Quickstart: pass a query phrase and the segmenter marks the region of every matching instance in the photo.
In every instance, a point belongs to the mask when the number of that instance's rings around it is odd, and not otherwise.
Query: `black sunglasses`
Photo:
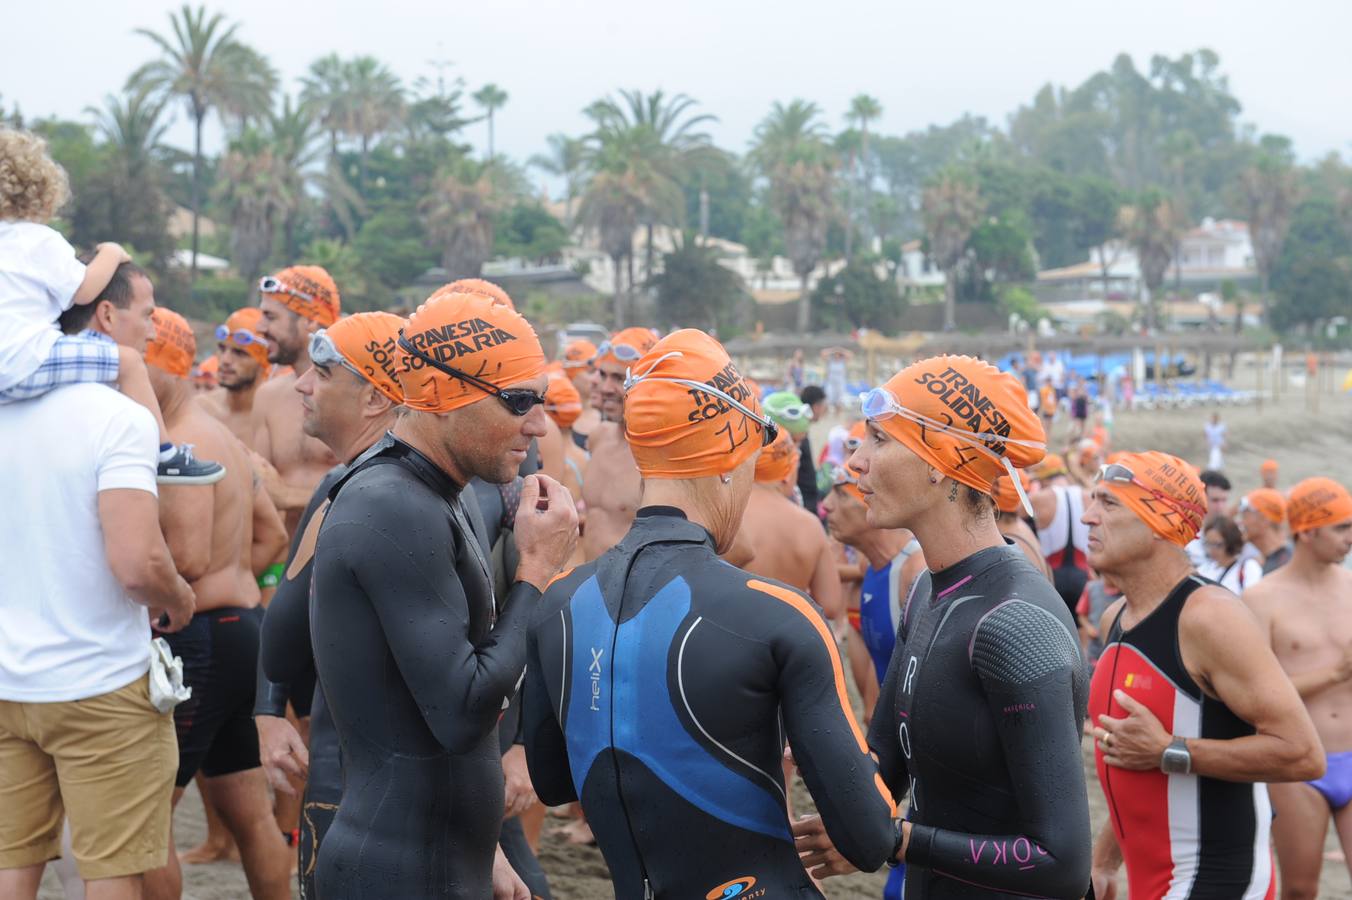
[[[414,347],[401,332],[397,344],[407,352],[442,372],[450,376],[473,386],[499,399],[510,412],[517,416],[526,416],[534,406],[545,404],[545,398],[538,392],[525,388],[501,389],[491,383],[444,364]]]

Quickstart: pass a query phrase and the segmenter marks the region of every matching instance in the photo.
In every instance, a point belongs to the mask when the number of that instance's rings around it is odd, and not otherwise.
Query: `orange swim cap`
[[[186,377],[190,374],[196,354],[196,340],[191,328],[182,316],[164,307],[155,307],[152,312],[152,321],[155,327],[155,337],[146,345],[145,362],[177,377]]]
[[[648,353],[658,343],[658,337],[653,330],[641,327],[630,327],[615,333],[597,349],[597,355],[594,360],[594,364],[609,363],[627,367],[633,367],[640,357]]]
[[[858,486],[858,478],[855,472],[846,465],[835,466],[832,473],[834,487],[853,497],[860,502],[867,505],[867,501]]]
[[[1042,460],[1045,454],[1045,434],[1039,418],[1028,406],[1026,390],[1017,378],[982,360],[966,356],[940,356],[918,361],[863,397],[864,415],[943,474],[986,494],[992,494],[994,480],[1014,468],[1024,468]]]
[[[282,270],[274,275],[263,277],[259,284],[260,296],[274,300],[299,315],[326,327],[336,322],[340,314],[340,299],[337,287],[329,273],[320,266],[294,266]]]
[[[1253,509],[1274,524],[1281,524],[1286,520],[1287,512],[1287,504],[1286,500],[1279,491],[1268,488],[1258,488],[1245,495],[1241,505]]]
[[[1264,474],[1276,474],[1278,470],[1278,464],[1276,460],[1270,458],[1263,461],[1260,466],[1260,472]]]
[[[581,414],[582,408],[580,393],[568,378],[562,375],[556,375],[549,378],[544,396],[545,400],[544,408],[560,429],[570,429],[572,425]]]
[[[1125,453],[1104,469],[1102,483],[1157,534],[1182,548],[1195,539],[1205,518],[1206,502],[1204,487],[1195,468],[1177,457],[1156,451],[1139,453]]]
[[[800,451],[786,429],[780,431],[773,442],[763,449],[755,465],[755,481],[761,483],[780,483],[794,476],[799,467]]]
[[[400,346],[398,380],[403,389],[406,406],[415,410],[443,413],[475,403],[492,395],[467,379],[443,372],[421,357],[426,356],[472,379],[501,389],[541,375],[546,361],[538,339],[531,325],[514,310],[482,294],[437,292],[419,307],[408,320]]]
[[[584,368],[590,365],[597,354],[597,346],[586,339],[579,339],[570,342],[565,349],[563,354],[562,365],[564,369]]]
[[[1287,500],[1287,514],[1293,535],[1319,527],[1342,524],[1352,518],[1352,498],[1346,488],[1334,480],[1324,477],[1313,477],[1301,481],[1290,490]]]
[[[1041,462],[1031,468],[1031,475],[1039,481],[1049,479],[1058,475],[1068,475],[1068,468],[1064,458],[1058,453],[1048,453]]]
[[[996,478],[993,495],[996,506],[1001,513],[1018,513],[1021,508],[1021,502],[1018,492],[1007,474]],[[1031,492],[1032,486],[1031,480],[1023,470],[1016,470],[1025,492]]]
[[[496,284],[480,278],[464,278],[451,283],[440,288],[434,295],[444,293],[464,293],[481,294],[515,311],[515,305],[511,298],[503,288]]]
[[[272,366],[268,359],[268,349],[266,341],[258,335],[258,325],[262,318],[261,309],[254,307],[244,307],[232,313],[224,323],[225,337],[221,338],[218,328],[218,338],[228,345],[242,349],[259,364],[265,377]],[[248,336],[242,342],[236,339],[238,332]]]
[[[397,345],[398,336],[407,323],[402,317],[386,312],[365,312],[347,316],[326,329],[325,333],[340,353],[381,393],[397,405],[403,405],[404,396],[397,377],[402,354]]]
[[[867,420],[861,420],[852,424],[848,432],[845,442],[845,446],[846,450],[851,452],[859,447],[863,442],[867,436]]]
[[[720,343],[702,331],[684,328],[658,341],[639,359],[627,364],[632,373],[626,384],[625,419],[626,436],[639,471],[645,478],[688,479],[728,473],[763,447],[768,424],[758,402]]]

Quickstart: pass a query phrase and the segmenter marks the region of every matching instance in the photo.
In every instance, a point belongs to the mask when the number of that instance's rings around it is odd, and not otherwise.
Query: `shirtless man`
[[[555,375],[550,377],[545,394],[545,410],[550,419],[558,428],[563,441],[564,461],[562,477],[558,479],[569,491],[578,507],[580,525],[585,523],[584,510],[582,502],[583,472],[588,462],[588,453],[574,442],[572,427],[583,411],[581,396],[569,378],[564,375]]]
[[[206,777],[202,787],[236,841],[254,899],[290,900],[287,846],[274,825],[266,780],[260,765],[252,709],[260,620],[258,571],[284,549],[285,541],[266,493],[254,483],[246,448],[196,401],[188,376],[196,348],[192,330],[181,316],[160,307],[153,314],[157,332],[146,353],[152,384],[173,439],[200,447],[227,466],[227,477],[212,486],[165,488],[180,493],[179,501],[161,510],[161,525],[178,571],[194,589],[198,612],[190,626],[166,638],[175,654],[184,660],[184,681],[194,695],[174,709],[180,756],[173,803],[200,769]],[[181,894],[181,870],[171,842],[169,865],[146,874],[145,896],[154,900],[176,900]],[[257,522],[271,522],[273,527],[256,532]]]
[[[216,331],[218,358],[217,379],[221,389],[204,396],[204,409],[222,421],[241,442],[251,447],[255,438],[253,415],[255,397],[270,373],[268,342],[257,332],[262,315],[258,308],[246,307],[232,313]]]
[[[641,501],[641,481],[637,467],[624,436],[625,372],[658,341],[650,329],[636,327],[622,330],[602,344],[594,361],[593,403],[602,420],[591,433],[589,440],[591,455],[584,473],[582,493],[587,512],[587,526],[582,538],[584,561],[591,561],[616,544],[628,532]]]
[[[261,316],[255,332],[268,341],[268,361],[292,367],[293,372],[274,378],[258,389],[253,410],[254,439],[251,446],[271,465],[262,472],[268,492],[283,515],[288,534],[292,534],[316,486],[337,461],[329,447],[302,432],[303,409],[300,396],[295,389],[296,379],[310,367],[308,341],[315,330],[333,324],[339,317],[340,301],[336,286],[324,268],[297,265],[260,280]]]
[[[807,593],[822,609],[828,620],[837,619],[844,611],[844,598],[835,560],[826,534],[815,517],[792,499],[798,471],[798,450],[789,433],[782,429],[773,443],[762,450],[755,467],[755,480],[743,518],[742,530],[748,537],[755,557],[744,567],[746,571],[778,580]]]
[[[1328,825],[1332,817],[1346,860],[1352,860],[1352,712],[1352,572],[1342,566],[1352,546],[1352,499],[1344,487],[1326,478],[1310,478],[1292,487],[1287,510],[1295,540],[1292,560],[1243,592],[1243,600],[1251,607],[1266,630],[1276,656],[1303,699],[1327,756],[1327,773],[1315,782],[1272,784],[1269,788],[1277,822],[1272,835],[1280,867],[1282,900],[1301,900],[1317,897]]]

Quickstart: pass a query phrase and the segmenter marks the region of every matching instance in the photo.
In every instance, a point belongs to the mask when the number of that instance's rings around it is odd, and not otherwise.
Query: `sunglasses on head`
[[[610,353],[622,362],[634,362],[641,358],[643,354],[638,348],[622,343],[616,343],[606,340],[598,347],[596,357],[598,359]]]
[[[338,366],[346,368],[363,379],[368,377],[352,364],[338,349],[324,328],[320,329],[311,335],[309,343],[309,356],[313,364],[326,369]]]
[[[1183,499],[1174,497],[1146,484],[1138,478],[1130,468],[1119,463],[1101,465],[1095,482],[1104,482],[1133,485],[1150,494],[1156,499],[1165,504],[1194,514],[1204,519],[1207,511],[1200,506]]]
[[[258,285],[260,293],[269,294],[284,293],[311,302],[316,301],[313,296],[288,285],[273,276],[269,275],[261,278]]]
[[[523,388],[503,389],[489,382],[444,364],[416,348],[409,342],[401,331],[397,344],[405,351],[445,374],[479,389],[497,398],[515,416],[526,416],[535,405],[544,405],[545,399],[542,394],[533,390]]]
[[[242,348],[255,344],[266,346],[267,343],[265,339],[250,331],[242,329],[231,332],[226,325],[222,324],[215,329],[216,340],[222,342],[229,339]]]

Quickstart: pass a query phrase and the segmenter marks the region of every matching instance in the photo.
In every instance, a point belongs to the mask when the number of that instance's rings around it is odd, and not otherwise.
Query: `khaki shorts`
[[[171,813],[171,800],[178,755],[172,716],[157,712],[149,702],[147,675],[120,689],[84,700],[48,703],[0,702],[0,864],[0,868],[22,868],[60,857],[62,817],[70,819],[73,855],[81,878],[89,880],[135,875],[167,864]]]

